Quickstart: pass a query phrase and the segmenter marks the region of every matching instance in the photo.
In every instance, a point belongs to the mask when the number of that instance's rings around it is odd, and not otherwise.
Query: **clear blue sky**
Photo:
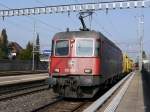
[[[138,51],[138,47],[134,44],[138,44],[139,40],[137,36],[138,25],[138,21],[137,17],[142,14],[144,15],[144,50],[148,53],[150,54],[150,46],[149,48],[150,41],[150,37],[149,39],[150,33],[150,8],[147,8],[143,9],[130,9],[116,10],[112,10],[107,12],[107,15],[105,11],[97,11],[93,16],[92,25],[92,29],[99,31],[100,31],[105,35],[111,40],[115,42],[119,43],[120,48],[124,51],[128,50],[132,51],[134,50]],[[33,41],[34,37],[33,39],[34,20],[36,24],[36,30],[39,34],[40,35],[40,39],[41,49],[49,49],[50,47],[51,39],[55,33],[61,31],[65,31],[68,26],[71,30],[78,30],[81,25],[80,26],[80,22],[78,19],[78,14],[76,13],[72,13],[69,17],[67,13],[63,13],[65,14],[50,14],[44,15],[32,16],[24,17],[26,16],[4,18],[6,19],[4,21],[0,18],[0,31],[4,28],[6,28],[9,40],[18,42],[22,47],[25,47],[28,41]],[[56,5],[68,4],[75,3],[99,1],[106,1],[104,0],[1,0],[0,3],[0,10],[7,9],[6,7],[13,8],[36,7],[34,6]],[[87,20],[87,24],[89,25],[89,21]]]

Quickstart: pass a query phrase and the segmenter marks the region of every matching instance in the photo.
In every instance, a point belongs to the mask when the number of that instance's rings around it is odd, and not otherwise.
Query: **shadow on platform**
[[[143,90],[144,100],[145,112],[150,112],[150,73],[147,72],[143,70],[142,73],[142,78],[143,82],[142,80],[143,84]]]

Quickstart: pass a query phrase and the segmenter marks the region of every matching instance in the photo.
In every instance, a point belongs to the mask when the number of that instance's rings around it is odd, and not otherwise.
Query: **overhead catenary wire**
[[[95,18],[93,18],[93,20],[98,27],[101,27],[102,30],[110,36],[113,37],[113,36],[110,32],[106,30],[104,26],[101,25],[103,24],[100,24],[98,20]],[[96,16],[97,16],[97,15],[96,14]]]
[[[62,31],[62,29],[54,26],[53,25],[49,25],[49,24],[41,20],[36,18],[36,19],[33,17],[27,17],[26,15],[26,18],[31,19],[29,20],[35,21],[35,20],[47,27],[46,29],[48,32],[48,34],[50,30],[51,31],[53,32],[54,30],[57,31]],[[23,32],[30,33],[28,32],[33,32],[33,29],[32,29],[28,27],[27,29],[27,27],[23,25],[18,23],[18,22],[13,21],[9,19],[10,20],[6,22],[9,22],[9,24],[14,26],[18,28],[19,26],[21,28]],[[11,9],[9,7],[1,3],[0,2],[0,6],[1,6],[7,9]],[[3,22],[1,21],[3,24],[4,24],[5,19]],[[6,26],[3,27],[6,28]],[[43,31],[45,31],[44,29]]]
[[[31,20],[31,18],[34,19],[39,22],[46,26],[48,26],[48,28],[50,28],[54,30],[55,29],[59,31],[63,31],[64,30],[60,28],[49,24],[47,22],[40,20],[42,19],[33,18],[35,17],[30,17]]]
[[[25,26],[21,24],[18,24],[18,23],[11,20],[11,22],[9,19],[9,24],[13,24],[11,25],[18,27],[16,28],[20,27],[23,28],[23,31],[28,32],[32,32],[32,29],[28,28]]]
[[[10,9],[9,7],[4,4],[0,3],[0,7],[1,6],[5,8]]]
[[[36,0],[34,1],[44,6],[46,6],[46,4],[38,0]]]
[[[24,16],[26,17],[33,20],[34,21],[35,21],[35,20],[40,22],[42,24],[52,29],[53,28],[57,30],[57,31],[61,31],[59,30],[63,31],[62,30],[61,28],[51,25],[43,21],[33,17],[29,16]],[[1,6],[5,8],[10,10],[11,8],[7,6],[4,4],[0,3],[0,7]],[[34,18],[35,19],[33,19],[33,18]]]
[[[8,23],[16,27],[16,28],[20,27],[22,31],[27,32],[32,32],[33,30],[33,29],[24,25],[17,22],[18,21],[10,20],[11,19],[7,20],[7,24]],[[49,31],[56,31],[56,29],[54,29],[50,28],[50,30],[48,27],[44,27],[41,29],[45,29],[42,31],[46,31],[44,30]],[[3,22],[1,21],[2,24],[5,29],[6,26],[5,24],[4,21]],[[42,27],[41,25],[40,27]]]
[[[77,23],[76,22],[70,15],[68,12],[68,16],[71,21],[73,21],[73,24]],[[34,0],[37,2],[41,4],[42,5],[43,5],[47,6],[48,5],[44,3],[39,0]],[[60,28],[58,28],[54,26],[52,27],[55,28],[61,31],[64,31]],[[42,23],[47,25],[47,23],[45,23],[45,22],[38,19],[38,20],[42,22]],[[80,2],[77,0],[73,0],[78,3]]]
[[[113,40],[115,44],[117,44],[122,50],[123,51],[129,53],[136,53],[137,55],[137,50],[133,49],[125,49],[129,47],[129,46],[134,46],[138,44],[139,43],[131,43],[119,42],[115,40]],[[113,34],[107,30],[106,29],[103,25],[102,27],[102,23],[101,25],[100,22],[95,18],[93,18],[93,20],[98,27],[101,27],[102,30],[110,36],[110,38],[113,37]],[[124,47],[121,45],[125,45],[125,47]],[[113,26],[113,25],[112,24],[112,26]],[[132,47],[132,48],[133,48],[134,47]]]
[[[64,30],[62,29],[52,25],[50,25],[47,23],[41,20],[36,18],[36,20],[37,20],[43,24],[49,26],[50,26],[55,29],[62,31]],[[35,0],[35,2],[37,2],[44,6],[46,6],[48,5],[38,0]],[[34,17],[34,19],[35,19],[35,18]]]
[[[134,42],[130,43],[132,42],[124,43],[126,42],[119,42],[115,41],[115,43],[121,47],[123,51],[128,52],[128,53],[132,53],[133,52],[129,52],[132,51],[136,51],[136,52],[133,53],[136,53],[137,53],[137,47],[137,45],[140,43]],[[113,23],[111,19],[108,15],[107,13],[107,17],[108,21],[113,28],[112,28],[114,31],[115,32],[118,34],[121,34],[118,30],[117,28]],[[122,48],[121,45],[124,45],[126,49]],[[135,48],[133,48],[134,46]],[[123,49],[124,49],[125,50],[123,50]],[[135,47],[135,46],[136,46],[136,47]],[[136,50],[135,50],[135,49],[136,49]]]
[[[112,20],[111,19],[107,13],[107,17],[108,21],[112,27],[113,31],[117,33],[117,34],[121,34],[116,26],[117,25],[114,25]]]

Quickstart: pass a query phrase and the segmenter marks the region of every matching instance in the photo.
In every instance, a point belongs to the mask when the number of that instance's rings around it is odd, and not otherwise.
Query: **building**
[[[43,50],[41,54],[40,55],[40,61],[47,62],[49,61],[49,57],[51,53],[51,51],[49,50]]]
[[[7,56],[11,59],[16,57],[23,49],[17,42],[9,42],[8,46],[9,50],[9,56]]]

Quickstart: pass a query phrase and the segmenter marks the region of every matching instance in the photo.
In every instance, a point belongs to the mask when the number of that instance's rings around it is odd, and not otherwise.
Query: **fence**
[[[27,71],[32,70],[32,60],[0,60],[0,71]],[[35,69],[38,70],[47,70],[48,66],[48,63],[46,62],[37,62],[39,63],[35,63]]]

